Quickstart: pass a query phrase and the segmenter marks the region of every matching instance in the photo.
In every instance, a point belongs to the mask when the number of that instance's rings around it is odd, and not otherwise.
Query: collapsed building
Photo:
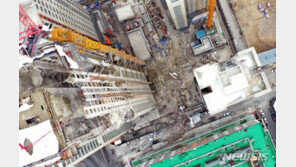
[[[20,113],[20,129],[30,128],[46,120],[51,120],[53,127],[57,126],[61,122],[67,121],[64,126],[58,128],[56,133],[59,139],[60,151],[69,145],[70,147],[65,151],[70,158],[63,164],[75,163],[80,161],[104,146],[112,142],[133,127],[132,121],[138,117],[143,115],[151,111],[157,110],[150,88],[143,71],[139,70],[134,70],[128,67],[124,67],[118,65],[110,64],[103,60],[105,55],[100,55],[89,50],[85,54],[84,61],[80,62],[70,52],[74,52],[78,53],[78,50],[67,50],[71,44],[58,46],[63,50],[53,52],[50,56],[46,56],[36,61],[32,64],[25,63],[21,69],[20,78],[26,78],[26,80],[21,80],[20,89],[28,93],[33,98],[33,102],[29,103],[21,101],[20,107],[25,104],[34,106]],[[61,58],[61,55],[67,55],[71,58],[73,62],[78,62],[73,66],[77,69],[72,69],[73,65],[65,65]],[[20,95],[27,96],[28,94],[21,92]],[[43,115],[39,110],[46,111]],[[45,98],[41,103],[40,98]],[[92,65],[83,66],[88,63]],[[70,145],[74,142],[78,144]]]
[[[99,43],[95,33],[85,34],[94,36],[92,40],[86,39],[96,46],[105,47],[105,51],[97,49],[91,49],[86,46],[82,47],[79,42],[75,43],[80,34],[71,33],[76,31],[70,29],[66,31],[75,36],[72,41],[56,41],[49,35],[33,35],[32,38],[38,37],[38,41],[33,40],[34,48],[33,56],[29,56],[25,46],[21,48],[19,65],[20,77],[19,121],[20,137],[19,142],[20,148],[20,166],[35,166],[55,164],[59,166],[75,165],[108,144],[113,142],[128,131],[132,130],[134,126],[133,121],[139,117],[151,112],[158,113],[156,105],[149,86],[150,82],[147,81],[144,68],[145,63],[128,54]],[[42,13],[46,12],[38,5],[44,5],[44,2],[39,3],[34,1],[33,6],[29,7],[29,12],[32,8]],[[86,13],[77,12],[80,7],[73,8],[70,3],[62,3],[63,6],[68,7],[72,10],[77,8],[76,13],[83,15]],[[34,12],[30,12],[34,19],[38,19],[35,15],[42,16]],[[63,26],[58,24],[49,19],[45,22],[54,22],[53,26]],[[52,148],[45,154],[40,153],[49,148]],[[52,4],[55,6],[60,6],[60,2]],[[20,26],[20,31],[24,31],[24,27]],[[49,3],[45,3],[45,5],[52,5]],[[47,15],[52,15],[47,11]],[[59,29],[55,32],[59,33]]]

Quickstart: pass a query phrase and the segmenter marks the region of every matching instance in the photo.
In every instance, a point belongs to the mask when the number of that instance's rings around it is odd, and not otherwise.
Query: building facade
[[[187,15],[189,15],[197,11],[203,10],[205,11],[207,7],[208,0],[185,0],[186,10]]]
[[[69,82],[78,86],[83,90],[83,93],[86,98],[86,104],[83,109],[84,110],[85,118],[91,118],[108,114],[113,114],[117,113],[119,115],[130,112],[133,113],[134,117],[137,117],[155,108],[154,100],[148,83],[143,72],[141,72],[113,65],[115,66],[112,67],[113,73],[109,74],[100,74],[92,72],[78,71],[72,71],[68,82]],[[89,59],[98,65],[102,65],[94,59]],[[103,66],[106,65],[105,68],[108,68],[108,64],[103,64]],[[124,117],[119,120],[124,122]]]
[[[113,142],[128,131],[133,130],[133,121],[137,118],[153,111],[157,111],[156,104],[143,70],[132,63],[129,64],[123,63],[114,64],[110,59],[110,54],[94,52],[86,49],[84,55],[79,56],[77,47],[70,43],[66,43],[58,46],[51,44],[54,42],[49,42],[47,47],[40,47],[37,53],[44,53],[43,49],[47,50],[51,48],[51,55],[42,56],[39,60],[35,60],[34,67],[39,69],[33,73],[40,71],[40,75],[32,75],[32,80],[42,80],[38,87],[42,88],[43,95],[47,102],[46,106],[36,101],[31,105],[35,106],[19,115],[30,115],[29,121],[35,124],[30,123],[29,127],[33,127],[41,123],[44,117],[40,117],[35,110],[39,110],[41,104],[46,114],[49,113],[45,118],[50,120],[54,126],[66,121],[65,125],[60,127],[54,132],[59,142],[59,153],[47,157],[33,162],[29,166],[39,165],[46,162],[55,163],[59,166],[71,166],[75,165],[105,146]],[[70,66],[63,62],[62,56],[66,56]],[[73,69],[71,64],[74,60],[78,66]],[[27,64],[25,67],[31,70],[31,66]],[[58,49],[54,50],[54,48],[64,48],[58,51]],[[22,90],[26,89],[21,83]],[[24,116],[23,122],[28,121]],[[64,156],[60,156],[61,152]]]
[[[141,167],[152,166],[157,167],[176,166],[215,166],[220,167],[240,165],[244,164],[249,167],[249,160],[250,156],[246,156],[247,158],[240,159],[236,162],[227,160],[224,156],[247,155],[256,155],[260,160],[259,166],[275,166],[276,162],[276,153],[274,144],[268,131],[253,115],[249,115],[224,126],[208,131],[192,138],[187,139],[170,146],[163,147],[161,149],[133,159],[131,163],[133,167]],[[268,156],[268,158],[264,158],[257,156],[264,154]],[[253,144],[261,141],[265,142],[262,145],[258,144]],[[266,149],[266,145],[269,145],[268,149]]]
[[[51,23],[56,27],[62,27],[67,28],[80,33],[94,40],[99,41],[99,38],[94,23],[92,19],[91,13],[86,9],[74,1],[70,0],[31,0],[25,3],[19,2],[26,11],[31,18],[36,24]]]
[[[58,151],[51,152],[46,156],[33,157],[29,156],[32,159],[24,165],[31,166],[42,166],[50,164],[54,164],[57,166],[73,166],[105,146],[113,142],[128,131],[132,130],[134,126],[134,120],[152,111],[157,112],[156,104],[144,73],[143,67],[145,63],[140,63],[134,60],[133,56],[120,55],[121,52],[102,52],[91,50],[85,48],[83,53],[79,52],[79,47],[74,43],[57,43],[46,38],[41,37],[36,50],[36,55],[27,62],[20,63],[19,67],[20,71],[20,97],[33,96],[33,102],[24,98],[20,98],[20,107],[34,106],[20,111],[20,129],[25,131],[38,126],[45,121],[49,122],[48,128],[52,127],[51,136],[58,141]],[[33,0],[20,3],[31,18],[37,25],[45,23],[52,23],[54,27],[63,27],[80,33],[93,40],[98,40],[94,24],[94,17],[85,9],[78,4],[69,0]],[[44,103],[34,99],[35,95],[34,92],[38,92],[40,97],[44,97]],[[20,139],[19,143],[26,147],[27,145],[26,141]],[[26,154],[27,150],[23,149],[19,152]],[[24,27],[20,23],[20,33]],[[35,151],[33,155],[39,155],[39,153]],[[47,132],[40,131],[40,135]],[[23,139],[28,138],[26,133]],[[30,140],[35,142],[35,137]]]
[[[207,6],[208,0],[166,0],[166,3],[172,19],[176,28],[176,29],[180,29],[185,28],[191,23],[194,18],[194,17],[207,11]]]
[[[170,13],[176,29],[180,29],[184,28],[188,26],[186,10],[185,5],[185,1],[183,0],[166,0],[166,2],[168,9]]]

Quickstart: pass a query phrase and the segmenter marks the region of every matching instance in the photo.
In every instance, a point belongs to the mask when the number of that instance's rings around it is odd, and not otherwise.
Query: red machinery
[[[33,57],[36,49],[36,45],[38,41],[39,38],[43,32],[42,27],[41,25],[37,26],[32,20],[30,17],[22,7],[23,6],[19,5],[19,21],[25,26],[25,30],[24,31],[19,33],[19,39],[20,41],[23,40],[21,45],[23,46],[21,49],[22,52],[28,54],[28,56]]]
[[[21,40],[25,38],[29,37],[35,34],[40,33],[42,32],[41,27],[36,25],[31,19],[29,16],[22,7],[23,6],[19,5],[19,21],[23,23],[22,24],[26,27],[26,30],[22,32],[19,33],[19,40]]]

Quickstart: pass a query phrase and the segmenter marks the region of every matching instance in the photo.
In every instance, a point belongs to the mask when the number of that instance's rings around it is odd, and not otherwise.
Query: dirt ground
[[[242,30],[249,47],[254,46],[257,52],[259,53],[276,47],[276,0],[229,0],[230,3]],[[263,8],[267,9],[270,18],[266,18],[263,13],[258,10],[258,4],[260,4]],[[270,2],[270,8],[265,7],[267,2]]]

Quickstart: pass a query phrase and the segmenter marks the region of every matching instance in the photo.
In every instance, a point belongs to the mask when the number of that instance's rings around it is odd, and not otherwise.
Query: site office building
[[[39,24],[48,23],[52,23],[54,27],[60,27],[67,28],[73,31],[81,33],[89,38],[94,40],[99,41],[98,35],[95,28],[91,15],[88,10],[83,7],[79,4],[74,1],[70,0],[21,0],[20,3],[34,22],[38,25]]]

